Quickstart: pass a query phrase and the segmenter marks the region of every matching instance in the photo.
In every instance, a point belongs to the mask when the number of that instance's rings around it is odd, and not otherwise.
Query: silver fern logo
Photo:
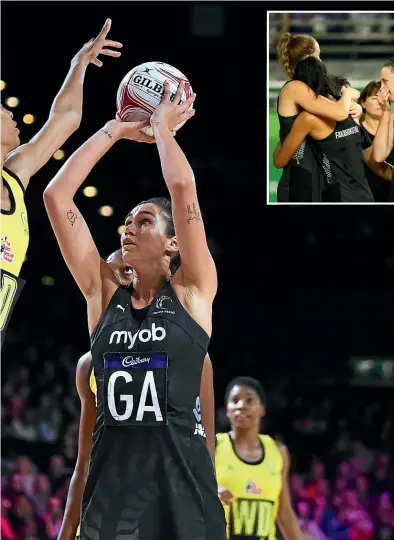
[[[302,160],[303,160],[305,152],[306,143],[304,140],[302,143],[295,153],[293,154],[292,159],[296,161],[297,163],[298,166]]]

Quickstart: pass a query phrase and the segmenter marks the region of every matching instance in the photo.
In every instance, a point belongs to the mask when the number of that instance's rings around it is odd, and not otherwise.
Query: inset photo
[[[268,49],[267,150],[267,204],[392,204],[394,200],[394,106],[394,12],[276,12],[268,12],[267,25]]]

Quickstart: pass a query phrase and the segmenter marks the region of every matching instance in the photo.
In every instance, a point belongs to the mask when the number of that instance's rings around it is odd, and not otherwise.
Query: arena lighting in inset
[[[20,102],[18,98],[16,97],[8,97],[5,102],[7,106],[13,108],[18,106]]]
[[[7,86],[5,81],[1,80],[0,81],[0,89],[1,91],[5,89],[6,87]]]
[[[43,285],[47,286],[51,286],[55,285],[55,281],[53,277],[44,275],[41,279]]]
[[[117,230],[120,236],[125,230],[125,225],[120,225],[122,226],[119,226]]]
[[[23,117],[23,122],[26,124],[32,124],[35,120],[35,119],[34,115],[30,114],[25,114]]]
[[[62,149],[58,149],[53,155],[53,158],[57,160],[60,160],[64,159],[65,155],[65,153]]]
[[[106,205],[99,208],[99,214],[105,217],[108,217],[112,215],[113,213],[113,208],[110,206]]]
[[[90,198],[93,197],[97,196],[98,192],[98,189],[94,186],[86,186],[82,191],[85,196]]]

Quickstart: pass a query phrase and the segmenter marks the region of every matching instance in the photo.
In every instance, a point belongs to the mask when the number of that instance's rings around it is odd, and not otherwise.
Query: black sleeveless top
[[[362,150],[365,145],[362,140],[359,126],[350,116],[341,122],[337,122],[334,130],[329,136],[322,140],[318,140],[310,138],[311,144],[316,152],[317,157],[328,181],[328,187],[325,194],[325,200],[335,202],[374,202],[373,196],[365,175]]]
[[[375,202],[388,202],[391,182],[384,179],[380,177],[376,174],[364,163],[365,174],[369,185],[375,200]],[[369,146],[371,146],[375,137],[373,134],[372,134],[361,124],[360,126],[361,134],[368,138],[370,142]]]
[[[144,540],[222,540],[226,538],[224,511],[217,495],[217,487],[212,462],[206,446],[204,428],[202,424],[199,394],[202,369],[210,337],[192,318],[180,303],[170,283],[166,282],[148,307],[140,310],[133,309],[131,302],[132,289],[121,287],[117,289],[91,338],[92,374],[96,383],[97,416],[88,475],[81,511],[81,540],[92,538],[102,540],[121,538]]]
[[[321,188],[319,175],[321,171],[307,139],[306,138],[294,154],[289,162],[283,169],[282,175],[278,185],[277,196],[279,202],[319,202],[321,199]],[[299,115],[287,116],[283,116],[279,114],[279,94],[277,102],[277,111],[280,127],[279,137],[282,144],[290,132],[295,121]]]

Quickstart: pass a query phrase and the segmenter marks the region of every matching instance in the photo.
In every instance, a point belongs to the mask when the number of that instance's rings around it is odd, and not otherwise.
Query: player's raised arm
[[[165,82],[163,101],[156,109],[151,118],[151,123],[155,136],[161,162],[163,176],[171,196],[176,236],[179,248],[181,259],[180,277],[176,275],[185,287],[196,290],[207,300],[212,301],[216,293],[217,287],[217,277],[215,265],[208,248],[205,231],[197,196],[194,174],[187,159],[171,133],[169,126],[188,119],[194,115],[194,110],[191,108],[195,98],[195,93],[182,104],[179,104],[184,88],[184,82],[180,83],[173,101],[170,102],[169,82]]]
[[[89,229],[74,201],[75,194],[94,166],[107,151],[123,136],[122,127],[127,125],[127,134],[129,139],[140,140],[150,139],[139,131],[149,123],[147,122],[123,123],[113,119],[87,141],[70,157],[44,191],[44,201],[49,218],[63,256],[68,267],[79,287],[86,298],[92,297],[101,288],[102,272],[102,262]]]
[[[383,83],[377,94],[378,102],[382,110],[382,115],[381,115],[377,131],[372,145],[373,157],[376,162],[384,162],[385,160],[393,150],[393,145],[394,131],[389,88]]]
[[[121,48],[122,44],[118,42],[106,39],[111,26],[111,20],[107,19],[106,23],[97,37],[85,44],[72,60],[70,69],[63,84],[52,105],[48,119],[40,131],[27,143],[18,147],[8,155],[5,161],[5,165],[18,176],[26,189],[31,177],[44,166],[57,149],[62,145],[79,126],[82,114],[83,88],[84,79],[87,66],[92,63],[100,67],[102,63],[96,56],[101,55],[119,57],[121,52],[108,49],[107,47]]]

